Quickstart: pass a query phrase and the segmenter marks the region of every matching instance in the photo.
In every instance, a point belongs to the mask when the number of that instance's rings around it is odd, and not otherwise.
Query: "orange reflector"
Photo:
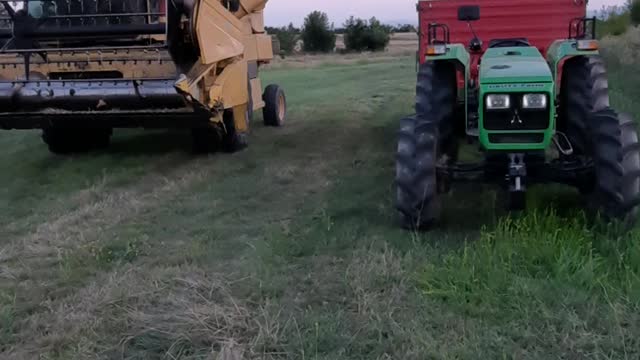
[[[598,50],[599,48],[599,42],[596,40],[578,40],[577,42],[577,46],[576,46],[578,50],[589,51]]]
[[[426,54],[432,56],[437,55],[441,55],[446,54],[447,50],[447,49],[446,45],[431,45],[433,46],[428,46],[426,50]]]

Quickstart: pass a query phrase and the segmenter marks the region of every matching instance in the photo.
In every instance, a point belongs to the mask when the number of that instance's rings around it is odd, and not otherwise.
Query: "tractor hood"
[[[480,69],[480,84],[509,83],[538,82],[552,82],[553,78],[549,66],[539,51],[534,47],[504,47],[489,49],[482,58]]]

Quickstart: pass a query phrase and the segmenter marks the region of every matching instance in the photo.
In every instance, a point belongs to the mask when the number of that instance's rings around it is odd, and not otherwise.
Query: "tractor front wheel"
[[[416,94],[416,115],[401,120],[398,137],[396,171],[396,204],[403,227],[413,230],[422,230],[428,228],[438,221],[441,209],[438,188],[437,164],[456,158],[456,154],[450,154],[450,149],[454,149],[454,114],[456,99],[456,72],[452,65],[444,62],[429,62],[420,66]]]

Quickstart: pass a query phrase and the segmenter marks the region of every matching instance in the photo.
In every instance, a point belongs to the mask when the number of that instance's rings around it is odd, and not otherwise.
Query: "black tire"
[[[265,90],[263,96],[263,100],[265,104],[263,111],[264,124],[267,126],[279,127],[283,126],[286,120],[287,109],[286,98],[285,94],[282,88],[277,85],[271,84]]]
[[[233,114],[233,110],[229,109],[224,111],[223,117],[224,125],[210,123],[207,127],[192,128],[193,149],[196,154],[208,154],[223,151],[228,153],[232,153],[240,151],[244,149],[248,146],[248,138],[247,134],[237,132],[235,126]]]
[[[221,146],[222,139],[222,135],[221,130],[218,125],[210,124],[205,127],[193,128],[192,133],[193,151],[197,154],[209,154],[214,153],[220,150]]]
[[[591,137],[587,122],[591,113],[609,108],[608,79],[604,62],[600,56],[591,56],[589,57],[577,57],[568,61],[563,68],[560,111],[560,118],[558,129],[566,134],[572,143],[576,155],[589,155],[592,146],[589,142]]]
[[[232,110],[225,110],[224,116],[225,132],[223,133],[222,144],[222,150],[228,153],[234,153],[242,150],[248,147],[248,135],[245,133],[241,133],[236,130],[235,125],[234,118]]]
[[[417,230],[427,229],[436,223],[440,216],[441,206],[438,196],[438,181],[436,167],[438,163],[447,152],[448,143],[455,140],[453,135],[454,125],[454,109],[456,101],[456,92],[455,69],[449,63],[429,62],[420,66],[416,94],[416,116],[401,120],[398,141],[396,167],[396,206],[399,212],[402,226],[408,229]]]
[[[620,121],[622,133],[623,159],[622,163],[624,172],[624,176],[622,188],[622,194],[625,205],[623,209],[627,221],[632,223],[636,221],[640,204],[640,144],[637,126],[629,114],[620,114]]]
[[[638,142],[638,134],[633,121],[626,117],[620,118],[616,112],[608,108],[591,114],[588,125],[592,130],[592,134],[594,170],[594,188],[589,200],[593,208],[601,213],[608,220],[616,219],[626,221],[634,221],[640,195],[640,146]]]
[[[254,105],[252,88],[250,80],[248,82],[248,100],[247,109],[248,123],[251,124],[253,120],[254,112],[254,108],[253,110]]]
[[[42,138],[47,145],[50,151],[55,154],[65,155],[79,153],[83,153],[98,149],[104,149],[109,146],[112,133],[112,129],[86,129],[66,128],[52,127],[43,129]]]

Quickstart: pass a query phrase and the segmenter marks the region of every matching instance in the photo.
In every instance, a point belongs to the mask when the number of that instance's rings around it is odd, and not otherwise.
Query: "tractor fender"
[[[555,95],[559,96],[561,90],[562,78],[562,70],[566,61],[577,56],[596,56],[600,55],[599,50],[577,50],[577,40],[573,39],[567,40],[555,40],[549,47],[546,55],[547,61],[552,71],[555,84]]]
[[[466,102],[467,91],[471,68],[470,61],[470,55],[466,48],[463,44],[447,44],[447,53],[440,55],[425,55],[424,61],[443,61],[454,62],[457,64],[456,68],[458,68],[458,101],[464,103]]]
[[[425,62],[434,61],[440,61],[453,62],[456,64],[458,89],[457,100],[459,104],[465,104],[465,117],[464,121],[467,122],[468,111],[466,106],[467,100],[467,96],[469,89],[469,81],[471,74],[471,63],[470,65],[471,57],[464,44],[447,44],[447,53],[440,55],[425,55],[424,60]]]

